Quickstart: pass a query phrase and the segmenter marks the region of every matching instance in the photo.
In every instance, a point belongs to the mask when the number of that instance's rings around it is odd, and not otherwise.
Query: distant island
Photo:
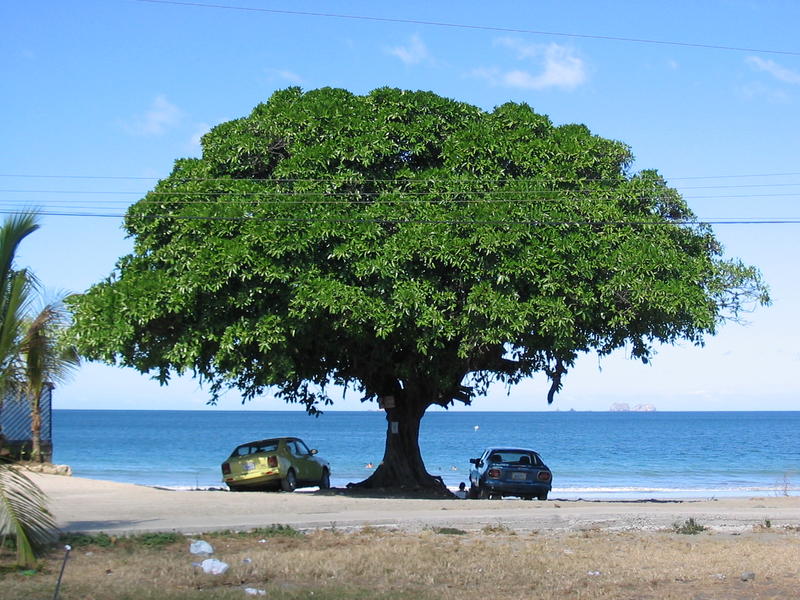
[[[632,407],[627,403],[615,403],[610,406],[609,411],[612,412],[654,412],[658,409],[652,404],[637,404]]]

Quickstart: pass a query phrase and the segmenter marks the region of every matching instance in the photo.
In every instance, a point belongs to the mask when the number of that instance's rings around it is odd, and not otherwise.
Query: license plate
[[[246,471],[251,471],[255,469],[255,463],[249,461],[244,463],[243,468]]]
[[[523,481],[527,479],[527,473],[523,472],[512,472],[511,476],[512,480],[518,481],[522,480]]]

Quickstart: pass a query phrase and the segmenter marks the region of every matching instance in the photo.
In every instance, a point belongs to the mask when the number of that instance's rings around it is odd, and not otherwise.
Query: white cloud
[[[168,101],[164,95],[158,95],[154,100],[148,110],[142,115],[135,117],[131,122],[126,125],[126,129],[130,132],[137,135],[142,135],[155,136],[164,134],[168,129],[178,124],[183,116],[183,112],[176,106]]]
[[[537,44],[527,44],[512,38],[500,38],[497,43],[515,51],[518,60],[532,61],[538,69],[534,72],[522,69],[501,70],[496,68],[486,69],[477,69],[472,72],[473,76],[485,79],[494,85],[537,90],[552,88],[573,89],[586,82],[587,75],[584,61],[570,48],[553,43],[545,45]]]
[[[766,86],[760,83],[755,82],[745,85],[739,89],[739,93],[745,98],[749,100],[759,98],[763,98],[770,102],[782,104],[790,101],[790,96],[784,90]]]
[[[417,64],[430,59],[430,55],[426,46],[418,35],[414,33],[411,37],[408,44],[404,46],[399,46],[387,49],[388,53],[397,57],[407,65]]]
[[[199,151],[201,148],[201,140],[202,136],[209,132],[211,128],[210,124],[204,123],[198,123],[195,127],[194,132],[190,138],[189,147],[190,151]]]
[[[268,69],[269,73],[276,77],[287,81],[294,84],[302,84],[306,82],[303,77],[291,71],[283,69]]]
[[[522,60],[536,57],[541,54],[541,50],[546,46],[542,44],[533,44],[525,43],[516,38],[504,37],[495,40],[495,45],[503,46],[516,51],[518,59]]]
[[[800,72],[784,67],[773,61],[754,56],[750,56],[745,59],[747,63],[757,70],[765,72],[771,75],[780,81],[787,83],[800,85]]]

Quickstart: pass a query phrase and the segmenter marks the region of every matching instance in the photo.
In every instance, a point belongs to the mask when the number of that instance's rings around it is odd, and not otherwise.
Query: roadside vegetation
[[[707,530],[708,528],[699,523],[693,518],[689,518],[682,523],[676,523],[672,526],[675,533],[686,535],[695,535]]]
[[[61,343],[61,334],[69,323],[62,296],[47,300],[36,277],[26,269],[14,264],[17,250],[22,241],[39,228],[38,215],[32,212],[8,216],[0,227],[0,411],[4,402],[25,402],[29,404],[31,431],[30,458],[37,463],[42,461],[40,397],[47,387],[66,379],[79,363],[77,352],[73,347]],[[33,482],[9,462],[15,458],[15,453],[6,450],[0,429],[0,543],[10,537],[14,542],[17,565],[29,567],[34,564],[38,552],[52,539],[55,523],[46,508],[44,495]]]
[[[0,598],[50,598],[64,558],[63,543],[70,543],[73,548],[65,569],[59,597],[63,600],[91,599],[95,600],[156,599],[163,600],[242,599],[252,596],[288,600],[313,598],[331,600],[381,599],[544,598],[652,599],[790,597],[796,592],[796,566],[800,560],[800,532],[787,528],[772,528],[739,535],[716,533],[689,538],[671,531],[632,531],[516,532],[507,527],[491,526],[479,531],[451,531],[446,528],[429,528],[415,534],[372,526],[353,533],[334,528],[304,532],[285,526],[271,526],[252,531],[201,534],[152,533],[126,537],[100,535],[66,536],[31,570],[0,568]],[[206,574],[196,565],[206,557],[189,553],[190,542],[199,538],[213,545],[213,557],[230,565],[223,575]],[[14,551],[6,545],[0,551],[0,565],[7,564]]]

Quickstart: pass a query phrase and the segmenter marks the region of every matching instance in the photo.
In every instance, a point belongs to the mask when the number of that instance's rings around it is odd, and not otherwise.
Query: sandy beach
[[[143,532],[174,531],[187,533],[226,530],[245,530],[275,524],[286,524],[298,529],[384,527],[413,532],[429,527],[456,527],[470,531],[501,524],[517,531],[580,531],[584,530],[643,531],[663,529],[691,518],[712,530],[733,533],[747,531],[768,520],[773,527],[800,527],[800,497],[779,496],[746,498],[611,501],[553,500],[528,502],[514,499],[497,501],[393,499],[356,497],[299,492],[292,493],[233,493],[225,491],[177,491],[120,483],[54,475],[30,474],[49,498],[49,506],[60,528],[67,532],[102,532],[120,534]]]

